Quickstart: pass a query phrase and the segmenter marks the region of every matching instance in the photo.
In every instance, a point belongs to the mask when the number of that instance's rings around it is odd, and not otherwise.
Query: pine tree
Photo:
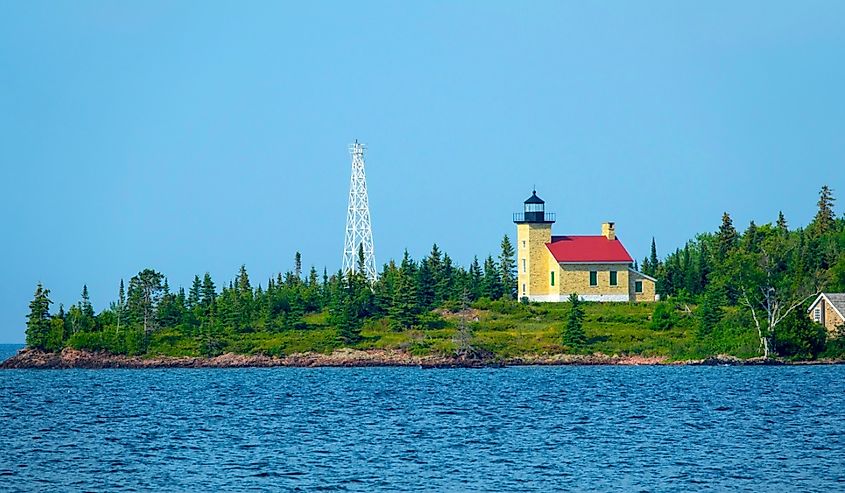
[[[650,271],[646,272],[644,271],[647,275],[654,276],[657,274],[657,270],[659,265],[659,261],[657,253],[656,244],[654,237],[652,239],[650,253],[649,261]]]
[[[95,312],[91,303],[87,285],[83,285],[83,289],[81,295],[81,299],[78,305],[79,312],[76,327],[76,331],[90,332],[94,330],[95,326]]]
[[[697,311],[698,325],[697,336],[701,339],[705,338],[711,334],[718,323],[722,320],[724,313],[722,307],[724,303],[724,292],[719,289],[708,290],[703,301]]]
[[[782,211],[779,211],[777,220],[776,225],[777,230],[782,233],[788,233],[788,224]]]
[[[818,210],[810,228],[813,233],[818,236],[826,233],[832,230],[835,224],[835,214],[833,209],[833,205],[835,201],[831,190],[828,185],[824,185],[819,193]]]
[[[302,263],[301,254],[298,250],[295,254],[295,264],[294,275],[297,279],[301,279],[302,273]]]
[[[483,296],[483,292],[482,279],[483,275],[481,269],[477,256],[474,256],[473,261],[470,266],[468,278],[469,290],[471,300],[476,300]]]
[[[696,289],[692,292],[695,294],[703,292],[707,286],[708,281],[708,277],[710,273],[710,266],[708,258],[708,252],[706,244],[700,241],[699,245],[697,274],[698,278]]]
[[[484,263],[484,270],[482,286],[482,295],[496,301],[501,298],[503,293],[503,289],[501,283],[501,275],[498,267],[492,256],[488,256]]]
[[[729,214],[725,212],[722,218],[722,223],[717,234],[718,249],[719,259],[725,259],[730,251],[737,245],[737,232],[733,225],[732,220]]]
[[[204,273],[201,291],[201,303],[207,314],[216,300],[216,288],[209,272]]]
[[[579,298],[577,294],[573,293],[568,297],[569,309],[562,336],[563,343],[572,348],[579,348],[584,346],[586,342],[586,334],[583,327],[583,322],[585,315]]]
[[[508,235],[504,235],[500,245],[501,251],[499,258],[499,266],[501,277],[501,282],[504,298],[510,300],[515,299],[517,291],[516,264],[515,257],[515,251]]]
[[[391,305],[388,312],[391,326],[394,330],[403,330],[414,326],[417,322],[418,307],[417,302],[417,288],[415,279],[416,275],[413,262],[410,258],[406,249],[398,272]]]
[[[444,254],[443,257],[442,266],[438,281],[435,287],[435,299],[440,303],[453,299],[454,293],[455,279],[454,281],[455,269],[452,260],[448,254]]]
[[[43,288],[42,284],[38,282],[33,300],[29,303],[30,313],[27,318],[26,341],[27,346],[31,348],[43,350],[47,348],[49,341],[51,326],[49,307],[52,302],[49,298],[49,290]]]
[[[198,305],[200,301],[202,284],[200,279],[198,275],[195,275],[188,295],[187,302],[187,308],[192,309]]]
[[[143,324],[144,333],[147,334],[155,328],[156,324],[155,318],[156,308],[161,296],[163,275],[151,269],[145,269],[130,279],[128,300],[129,310],[136,322]]]
[[[650,273],[653,272],[651,266],[650,262],[648,257],[644,257],[641,266],[641,272],[647,275],[652,276],[654,276]]]
[[[744,234],[742,240],[743,248],[748,252],[754,253],[760,250],[759,249],[761,240],[761,234],[753,219]]]

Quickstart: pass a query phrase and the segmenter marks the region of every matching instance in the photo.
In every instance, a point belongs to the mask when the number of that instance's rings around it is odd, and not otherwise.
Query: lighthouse
[[[513,220],[517,227],[518,287],[519,298],[527,297],[532,298],[539,294],[548,295],[545,274],[550,268],[546,245],[551,242],[552,225],[555,221],[555,213],[545,213],[545,203],[537,194],[534,189],[531,196],[524,201],[523,212],[514,214]]]
[[[602,223],[600,235],[552,235],[552,225],[555,221],[555,213],[545,212],[545,203],[534,190],[529,198],[524,201],[523,211],[513,214],[513,220],[517,227],[517,276],[519,299],[542,302],[562,302],[574,293],[582,300],[600,302],[623,302],[654,301],[658,298],[655,292],[656,279],[633,269],[633,261],[617,235],[615,222]]]

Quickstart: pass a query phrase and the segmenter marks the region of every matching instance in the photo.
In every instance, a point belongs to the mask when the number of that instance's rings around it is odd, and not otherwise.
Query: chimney
[[[615,226],[615,222],[606,222],[602,224],[602,235],[606,237],[607,239],[612,241],[616,239]]]

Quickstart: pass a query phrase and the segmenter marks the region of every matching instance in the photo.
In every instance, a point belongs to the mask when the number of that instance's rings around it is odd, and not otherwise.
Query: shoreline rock
[[[228,353],[213,357],[145,357],[116,355],[103,352],[91,352],[65,348],[59,354],[24,348],[14,356],[0,363],[0,369],[145,369],[168,368],[258,368],[281,367],[405,367],[436,368],[486,368],[510,366],[552,366],[575,365],[587,366],[606,365],[633,366],[747,366],[813,364],[843,364],[841,360],[804,361],[794,362],[778,359],[751,358],[742,359],[727,355],[718,355],[699,360],[670,361],[665,357],[649,357],[634,355],[608,355],[597,353],[590,355],[555,354],[551,355],[527,355],[506,359],[445,356],[416,356],[400,350],[371,350],[339,349],[330,354],[312,353],[297,353],[280,358],[263,355],[248,355]]]

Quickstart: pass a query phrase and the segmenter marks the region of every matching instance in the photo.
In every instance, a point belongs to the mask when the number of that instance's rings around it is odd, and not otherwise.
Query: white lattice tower
[[[342,270],[344,274],[359,272],[359,248],[363,248],[364,261],[363,266],[363,273],[367,280],[372,283],[377,280],[377,274],[370,216],[363,154],[364,146],[357,141],[349,147],[352,158],[352,168],[346,226],[344,246],[343,265]]]

